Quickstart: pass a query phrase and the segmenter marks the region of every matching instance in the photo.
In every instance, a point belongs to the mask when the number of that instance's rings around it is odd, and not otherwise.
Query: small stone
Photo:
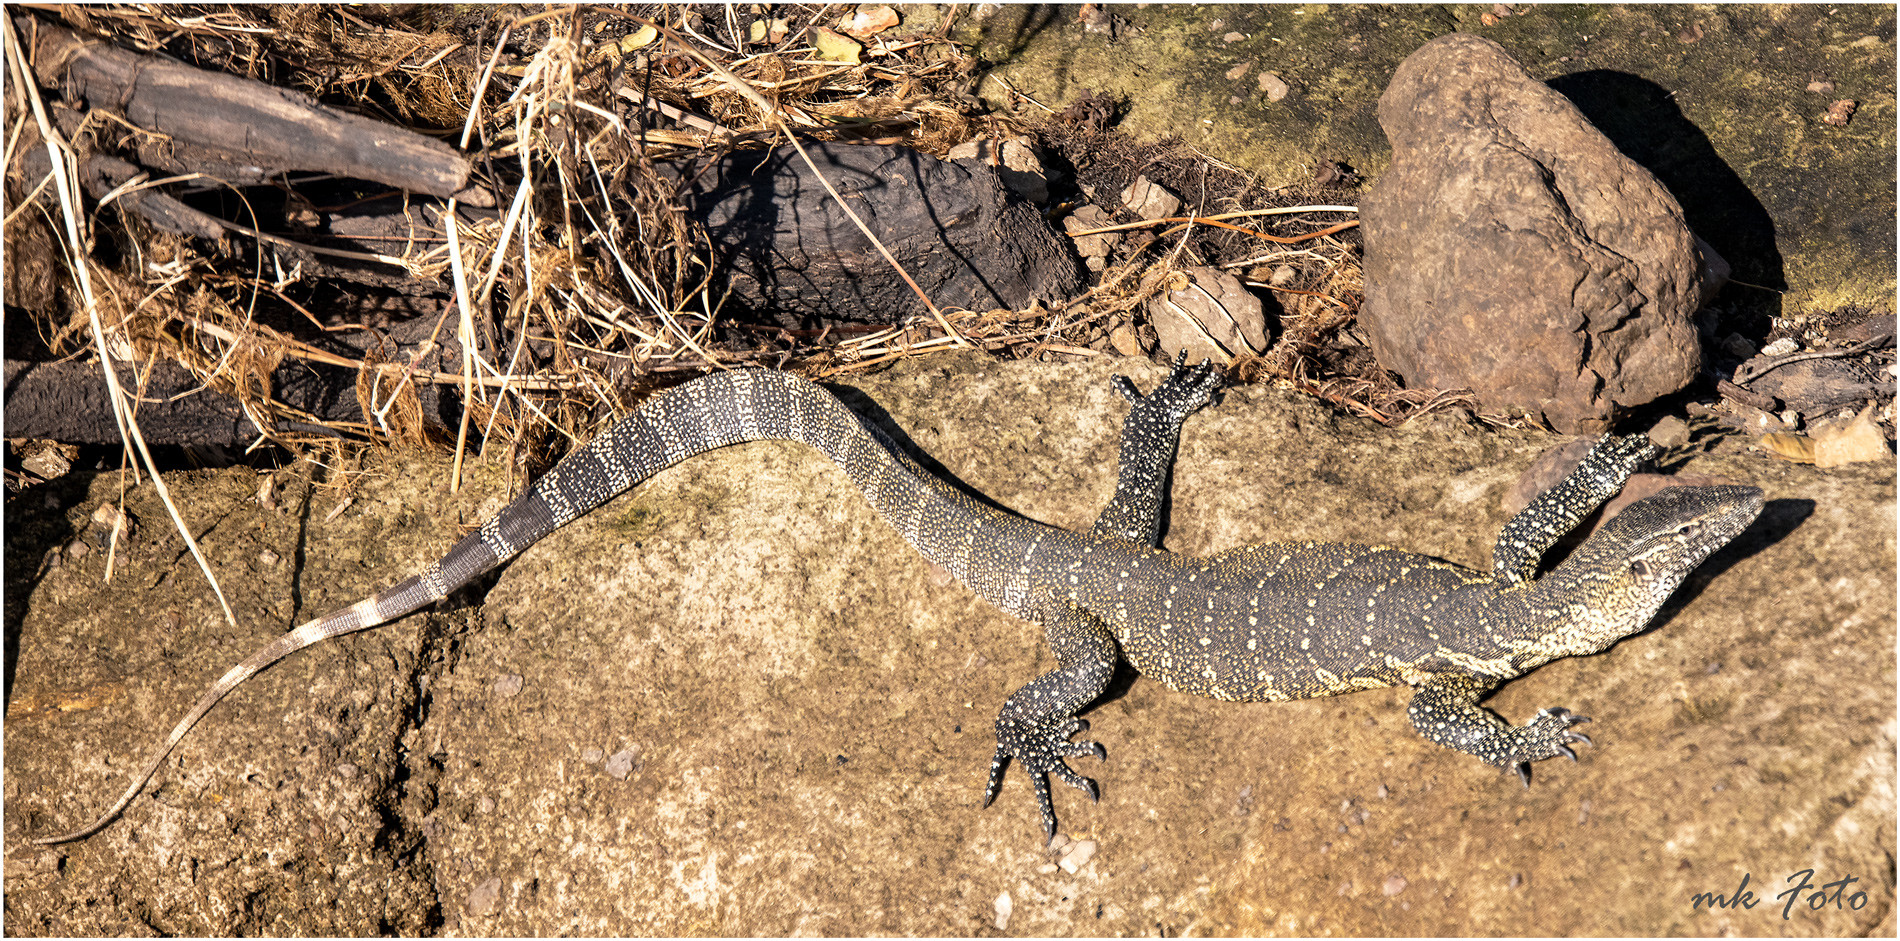
[[[1401,875],[1395,872],[1387,877],[1382,887],[1383,894],[1388,897],[1395,896],[1403,892],[1408,886],[1407,880]]]
[[[279,554],[272,550],[268,549],[261,550],[257,557],[259,562],[263,565],[268,566],[275,566],[281,560]]]
[[[28,472],[45,480],[52,480],[66,474],[71,469],[71,458],[76,452],[75,448],[70,455],[67,447],[50,441],[20,448],[26,453],[22,460],[22,467]],[[99,518],[95,512],[95,521]],[[109,505],[102,505],[102,509]]]
[[[1818,424],[1812,431],[1814,463],[1821,468],[1829,468],[1851,463],[1871,461],[1891,461],[1892,453],[1883,434],[1873,420],[1874,409],[1870,404],[1849,421]]]
[[[520,693],[524,687],[525,683],[524,677],[518,674],[502,674],[496,678],[491,688],[496,694],[505,698],[510,698]]]
[[[899,16],[890,6],[882,4],[861,4],[853,14],[840,22],[839,29],[844,32],[860,39],[865,39],[899,24]]]
[[[1275,268],[1268,280],[1269,284],[1275,287],[1283,287],[1293,283],[1298,273],[1289,265],[1282,265]]]
[[[1823,123],[1833,126],[1847,126],[1857,109],[1858,103],[1854,100],[1844,99],[1835,101],[1831,104],[1822,118]]]
[[[1085,33],[1098,33],[1113,36],[1115,31],[1114,17],[1102,3],[1085,3],[1078,8],[1077,18],[1083,25]]]
[[[1167,189],[1143,176],[1138,176],[1121,194],[1121,202],[1143,220],[1153,220],[1173,217],[1181,209],[1182,201]]]
[[[1225,366],[1241,355],[1259,355],[1267,349],[1267,335],[1263,303],[1236,276],[1210,267],[1195,267],[1171,274],[1168,288],[1148,301],[1146,309],[1163,353],[1170,359],[1185,351],[1191,363],[1208,359]]]
[[[1675,416],[1666,416],[1649,430],[1648,436],[1653,443],[1663,448],[1678,448],[1687,444],[1690,437],[1690,429],[1684,420]]]
[[[1026,137],[1019,136],[1003,140],[975,139],[961,143],[950,149],[946,158],[952,161],[973,161],[992,168],[1005,187],[1033,203],[1048,203],[1048,172]]]
[[[1756,355],[1758,351],[1754,344],[1738,334],[1731,333],[1723,339],[1720,348],[1723,353],[1731,357],[1742,360],[1746,360]]]
[[[597,763],[603,760],[605,756],[604,750],[596,747],[587,747],[582,750],[580,754],[580,759],[585,763],[592,764]]]
[[[1782,337],[1768,344],[1761,349],[1761,356],[1774,357],[1784,356],[1798,351],[1800,347],[1798,341],[1791,337]]]
[[[1225,74],[1226,78],[1231,81],[1240,79],[1245,75],[1252,65],[1252,62],[1243,62],[1228,70]]]
[[[1222,36],[1222,41],[1229,44],[1241,41],[1245,39],[1245,35],[1239,32],[1228,32]]]
[[[1071,844],[1062,858],[1058,861],[1058,866],[1066,872],[1073,875],[1083,866],[1087,864],[1097,852],[1098,846],[1097,842],[1092,840],[1079,840]]]
[[[1279,101],[1284,99],[1290,91],[1290,87],[1286,81],[1276,74],[1271,72],[1265,72],[1260,75],[1257,81],[1261,91],[1265,92],[1269,101]]]
[[[1112,216],[1093,204],[1083,206],[1063,219],[1064,230],[1071,233],[1099,228],[1113,224]],[[1075,237],[1073,243],[1078,254],[1087,259],[1099,259],[1107,257],[1120,240],[1122,233],[1109,232]]]
[[[840,33],[825,27],[813,27],[810,32],[811,43],[818,54],[817,58],[826,61],[855,65],[860,64],[863,47],[856,41]]]
[[[631,746],[609,757],[602,769],[608,774],[617,779],[624,780],[639,768],[638,758],[641,752],[638,746]]]
[[[1013,903],[1009,893],[1005,890],[997,896],[994,903],[995,917],[994,925],[997,930],[1006,930],[1013,910]]]
[[[1806,91],[1811,93],[1826,94],[1832,94],[1836,89],[1835,83],[1828,81],[1816,80],[1809,83],[1806,87]]]
[[[474,887],[468,894],[465,907],[469,914],[479,916],[493,915],[499,910],[502,890],[502,879],[495,875],[483,881]]]
[[[1111,331],[1109,339],[1112,347],[1121,355],[1127,357],[1136,357],[1142,352],[1136,332],[1130,324],[1124,323],[1116,327]]]

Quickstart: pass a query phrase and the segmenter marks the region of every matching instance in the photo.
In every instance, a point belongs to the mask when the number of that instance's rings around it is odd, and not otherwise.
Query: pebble
[[[1091,840],[1080,840],[1071,844],[1064,855],[1058,862],[1058,866],[1068,873],[1073,875],[1083,866],[1087,864],[1096,852],[1098,848],[1098,842]]]
[[[637,769],[640,750],[637,746],[630,746],[608,758],[603,768],[606,773],[617,779],[624,780]]]
[[[1648,432],[1648,436],[1653,443],[1664,448],[1676,448],[1687,444],[1690,436],[1690,429],[1684,420],[1675,416],[1666,416],[1655,424]]]
[[[1143,176],[1138,176],[1121,194],[1121,202],[1143,220],[1152,220],[1172,217],[1181,207],[1182,201],[1167,189]]]
[[[474,887],[467,896],[466,909],[470,914],[484,916],[493,914],[499,910],[501,897],[502,881],[500,877],[494,876],[483,881]]]

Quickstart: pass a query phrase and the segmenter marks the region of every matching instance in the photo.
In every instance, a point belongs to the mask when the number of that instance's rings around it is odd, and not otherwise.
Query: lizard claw
[[[1530,762],[1561,755],[1575,761],[1579,760],[1570,742],[1591,743],[1587,736],[1571,730],[1570,726],[1590,721],[1588,717],[1576,715],[1562,707],[1553,707],[1542,711],[1531,721],[1517,731],[1517,742],[1504,763],[1516,771],[1526,787],[1530,784]]]
[[[1080,775],[1066,765],[1065,758],[1091,755],[1106,761],[1106,749],[1095,741],[1069,741],[1070,736],[1087,730],[1088,721],[1073,717],[1045,723],[1032,723],[1006,714],[998,717],[996,728],[998,743],[991,765],[983,803],[987,808],[999,792],[1006,766],[1012,758],[1023,766],[1034,788],[1046,838],[1053,839],[1057,825],[1048,780],[1051,775],[1089,795],[1091,801],[1099,801],[1099,787],[1093,779]]]
[[[1172,365],[1170,375],[1152,392],[1145,396],[1141,395],[1130,380],[1120,374],[1111,378],[1116,391],[1132,404],[1158,409],[1178,421],[1205,405],[1222,382],[1223,374],[1207,359],[1192,367],[1185,365],[1186,352],[1182,350]]]

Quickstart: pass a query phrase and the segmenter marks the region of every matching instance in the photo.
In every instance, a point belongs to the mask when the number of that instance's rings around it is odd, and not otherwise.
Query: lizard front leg
[[[1476,756],[1490,764],[1515,770],[1528,788],[1530,779],[1529,763],[1561,754],[1575,761],[1576,753],[1568,745],[1572,742],[1590,743],[1590,738],[1568,727],[1591,720],[1559,707],[1544,709],[1525,726],[1513,727],[1477,704],[1481,697],[1496,685],[1496,681],[1466,673],[1439,673],[1418,688],[1407,710],[1417,732],[1440,745]]]
[[[1119,656],[1110,628],[1097,617],[1066,602],[1058,602],[1043,617],[1048,643],[1057,655],[1059,667],[1022,686],[1006,700],[995,721],[997,745],[990,769],[983,806],[990,806],[999,791],[1007,764],[1012,758],[1023,767],[1035,789],[1046,838],[1053,839],[1057,825],[1048,783],[1051,774],[1088,794],[1093,801],[1100,797],[1096,782],[1071,770],[1063,759],[1091,754],[1105,761],[1107,751],[1094,741],[1070,741],[1071,736],[1087,730],[1088,723],[1075,714],[1106,691]]]
[[[1224,377],[1208,360],[1194,367],[1185,366],[1185,351],[1176,358],[1168,378],[1148,395],[1142,396],[1125,376],[1113,376],[1112,385],[1132,405],[1123,425],[1119,455],[1119,476],[1114,496],[1093,525],[1093,534],[1115,536],[1147,546],[1157,545],[1161,508],[1184,420],[1208,402]]]
[[[1655,456],[1659,451],[1645,435],[1617,436],[1605,435],[1597,442],[1566,478],[1537,497],[1502,528],[1494,550],[1493,575],[1503,585],[1519,584],[1532,578],[1545,552],[1598,507],[1616,495],[1641,463]]]

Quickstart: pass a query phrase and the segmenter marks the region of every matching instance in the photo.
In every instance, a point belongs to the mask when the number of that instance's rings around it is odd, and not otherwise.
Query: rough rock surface
[[[1702,359],[1692,315],[1705,299],[1705,264],[1675,199],[1649,172],[1624,156],[1564,96],[1532,78],[1496,42],[1456,32],[1433,40],[1403,61],[1380,100],[1378,116],[1393,146],[1393,164],[1361,201],[1366,293],[1359,319],[1380,362],[1415,387],[1472,389],[1484,405],[1539,414],[1561,431],[1599,431],[1617,408],[1638,405],[1675,391],[1694,379]]]
[[[938,307],[1022,308],[1033,299],[1064,300],[1081,288],[1081,267],[1075,254],[1034,209],[1006,190],[994,169],[973,161],[947,162],[906,147],[813,142],[804,146],[832,184]],[[703,173],[688,171],[691,190],[682,197],[688,215],[705,226],[713,242],[716,272],[731,272],[732,301],[760,319],[789,327],[815,327],[828,322],[893,323],[926,309],[790,146],[765,153],[754,151],[728,154]]]
[[[1653,935],[1893,934],[1894,472],[1890,463],[1817,471],[1700,435],[1670,467],[1756,483],[1769,493],[1762,520],[1696,574],[1652,629],[1599,656],[1558,661],[1506,686],[1490,704],[1515,722],[1558,704],[1595,718],[1580,763],[1540,763],[1533,787],[1414,735],[1398,689],[1293,703],[1220,704],[1126,676],[1088,716],[1110,759],[1076,764],[1103,784],[1101,804],[1058,788],[1063,830],[1095,851],[1071,873],[1043,849],[1029,786],[1013,772],[995,806],[980,807],[995,709],[1009,691],[1054,663],[1033,627],[996,612],[919,560],[823,458],[795,445],[759,442],[694,459],[554,534],[516,560],[476,599],[309,650],[258,677],[210,715],[123,819],[89,842],[43,850],[25,841],[96,811],[207,682],[287,625],[362,597],[434,557],[507,495],[500,472],[477,467],[460,495],[447,492],[448,462],[387,461],[358,483],[347,507],[286,471],[274,508],[260,508],[252,470],[171,474],[170,483],[245,626],[230,628],[145,484],[128,492],[141,526],[106,585],[102,552],[68,553],[76,529],[119,490],[116,475],[74,475],[8,501],[6,629],[19,640],[5,751],[6,928],[10,934],[992,935],[1001,908],[1015,934]],[[1552,436],[1423,422],[1388,430],[1268,388],[1232,389],[1185,429],[1166,543],[1196,555],[1274,538],[1384,542],[1486,567],[1506,492]],[[1039,520],[1085,527],[1110,494],[1122,403],[1105,380],[1118,370],[1151,388],[1162,370],[1135,360],[1052,366],[942,355],[858,382],[866,400],[972,488]],[[1812,866],[1814,885],[1856,877],[1840,903],[1781,913],[1788,877]],[[1756,908],[1695,907],[1693,893],[1733,891],[1747,873]]]

